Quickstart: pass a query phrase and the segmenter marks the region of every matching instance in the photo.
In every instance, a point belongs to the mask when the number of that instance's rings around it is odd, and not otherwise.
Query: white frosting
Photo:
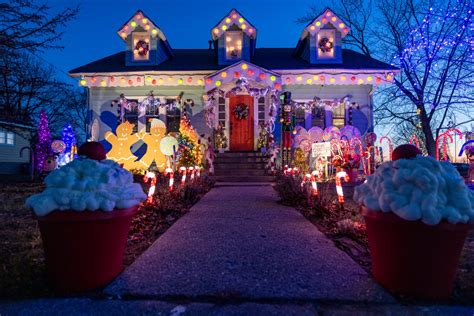
[[[367,182],[355,188],[354,201],[363,204],[373,211],[392,212],[404,219],[412,221],[421,219],[425,224],[435,225],[444,219],[453,224],[460,223],[474,222],[474,192],[468,189],[458,172],[451,164],[444,162],[439,162],[430,157],[419,156],[413,159],[402,159],[395,161],[389,161],[381,165],[374,174],[368,177]]]
[[[26,201],[26,205],[33,210],[39,216],[43,216],[55,210],[70,210],[81,211],[88,210],[93,211],[98,210],[107,211],[111,211],[115,208],[121,209],[130,207],[138,204],[147,198],[140,185],[133,182],[133,175],[115,162],[110,160],[99,161],[83,158],[79,158],[56,170],[52,171],[45,179],[46,189],[41,193],[29,197]]]

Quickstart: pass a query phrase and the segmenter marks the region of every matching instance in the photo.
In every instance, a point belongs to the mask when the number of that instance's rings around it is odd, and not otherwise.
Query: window
[[[332,123],[332,125],[337,127],[340,128],[344,126],[345,124],[345,104],[343,103],[333,108]]]
[[[296,126],[300,126],[305,128],[306,124],[305,123],[306,114],[304,109],[300,108],[297,108],[295,111],[295,124]]]
[[[132,46],[133,54],[133,60],[138,61],[148,61],[149,59],[150,45],[150,37],[148,33],[144,32],[134,32],[132,38],[132,42],[133,48]]]
[[[334,58],[335,42],[335,30],[323,29],[318,32],[316,36],[316,44],[317,54],[318,58]]]
[[[323,129],[325,128],[325,108],[321,106],[317,106],[313,108],[311,114],[311,127],[319,127]]]
[[[133,102],[129,109],[123,109],[124,111],[123,121],[127,121],[134,125],[133,131],[134,133],[138,132],[138,108],[137,103],[138,105],[138,100],[136,99],[129,99],[129,102]]]
[[[260,126],[265,124],[265,97],[260,97],[258,100],[258,125]]]
[[[218,102],[218,123],[223,127],[225,127],[226,119],[226,109],[225,98],[221,97],[219,97]]]
[[[240,31],[227,31],[225,35],[226,44],[226,59],[229,60],[236,60],[241,58],[242,56],[242,43],[243,33]]]
[[[0,129],[0,145],[8,145],[12,146],[14,145],[15,135],[13,132],[10,132],[3,129]]]

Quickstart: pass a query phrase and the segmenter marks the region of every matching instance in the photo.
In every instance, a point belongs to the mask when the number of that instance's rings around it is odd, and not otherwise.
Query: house
[[[323,129],[335,127],[354,126],[362,134],[373,131],[373,107],[372,92],[379,85],[391,82],[397,69],[390,65],[352,50],[343,48],[342,40],[350,31],[345,22],[327,8],[303,29],[295,47],[285,48],[261,48],[257,46],[257,28],[239,12],[234,9],[227,14],[210,30],[212,39],[208,49],[173,49],[164,32],[143,11],[138,11],[116,32],[124,43],[124,50],[69,71],[71,76],[79,79],[80,84],[89,90],[89,102],[92,113],[90,138],[102,140],[106,132],[115,129],[117,122],[126,120],[135,124],[138,131],[148,131],[153,117],[166,121],[169,131],[174,131],[182,113],[187,114],[198,133],[209,135],[219,124],[224,128],[228,141],[225,150],[230,151],[256,151],[260,124],[270,124],[278,139],[280,128],[278,114],[280,105],[278,96],[284,92],[291,92],[296,125],[309,129],[316,127]]]
[[[13,175],[28,174],[30,166],[30,154],[31,156],[30,141],[34,128],[30,126],[22,124],[6,121],[0,121],[0,175]]]

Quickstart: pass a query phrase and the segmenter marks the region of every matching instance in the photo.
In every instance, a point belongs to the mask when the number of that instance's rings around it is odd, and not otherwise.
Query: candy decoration
[[[336,190],[338,197],[338,201],[341,206],[344,204],[344,196],[342,186],[341,178],[342,178],[347,182],[350,180],[348,174],[344,171],[340,171],[336,173],[335,181],[336,185]]]
[[[174,182],[174,173],[173,169],[168,167],[169,168],[166,168],[164,173],[165,177],[169,175],[169,191],[171,191],[173,190]]]
[[[414,158],[419,155],[423,155],[419,148],[411,144],[404,144],[395,148],[392,153],[392,159],[395,161],[401,159],[409,159]]]
[[[56,140],[52,142],[51,147],[54,153],[63,153],[66,148],[66,144],[61,140]]]
[[[312,194],[314,196],[318,196],[318,189],[316,180],[320,175],[319,171],[318,170],[314,170],[311,174],[311,178]]]
[[[78,150],[78,155],[80,156],[84,156],[90,159],[100,161],[106,159],[106,151],[104,147],[101,143],[93,141],[91,142],[87,142],[81,145]]]
[[[162,138],[160,142],[160,150],[164,155],[168,156],[172,156],[174,153],[178,148],[178,141],[175,137],[169,136],[165,136],[167,137]]]
[[[188,169],[188,173],[192,174],[191,175],[190,178],[190,182],[193,182],[195,177],[195,168],[193,167],[189,167]]]
[[[181,185],[184,185],[185,184],[187,171],[186,167],[182,166],[183,167],[180,167],[179,171],[181,172],[182,176],[181,181]]]
[[[409,142],[409,144],[411,144],[415,143],[417,148],[420,148],[420,142],[418,137],[414,134],[413,134],[410,139]]]
[[[392,157],[393,147],[391,139],[387,136],[384,136],[380,138],[379,142],[382,146],[383,140],[386,140],[388,142],[389,148],[389,160],[392,160]]]
[[[156,178],[156,174],[153,172],[146,172],[145,176],[144,177],[144,182],[147,183],[149,179],[150,181],[150,187],[148,193],[148,197],[147,201],[148,203],[152,203],[154,200],[153,196],[154,196],[156,185],[157,180]]]

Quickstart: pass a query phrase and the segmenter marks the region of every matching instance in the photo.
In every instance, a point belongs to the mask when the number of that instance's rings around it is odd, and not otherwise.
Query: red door
[[[229,103],[230,129],[230,151],[254,151],[254,115],[253,104],[254,98],[249,95],[238,95],[230,97]],[[244,109],[248,108],[248,112],[247,117],[239,118],[236,112],[236,108]]]

